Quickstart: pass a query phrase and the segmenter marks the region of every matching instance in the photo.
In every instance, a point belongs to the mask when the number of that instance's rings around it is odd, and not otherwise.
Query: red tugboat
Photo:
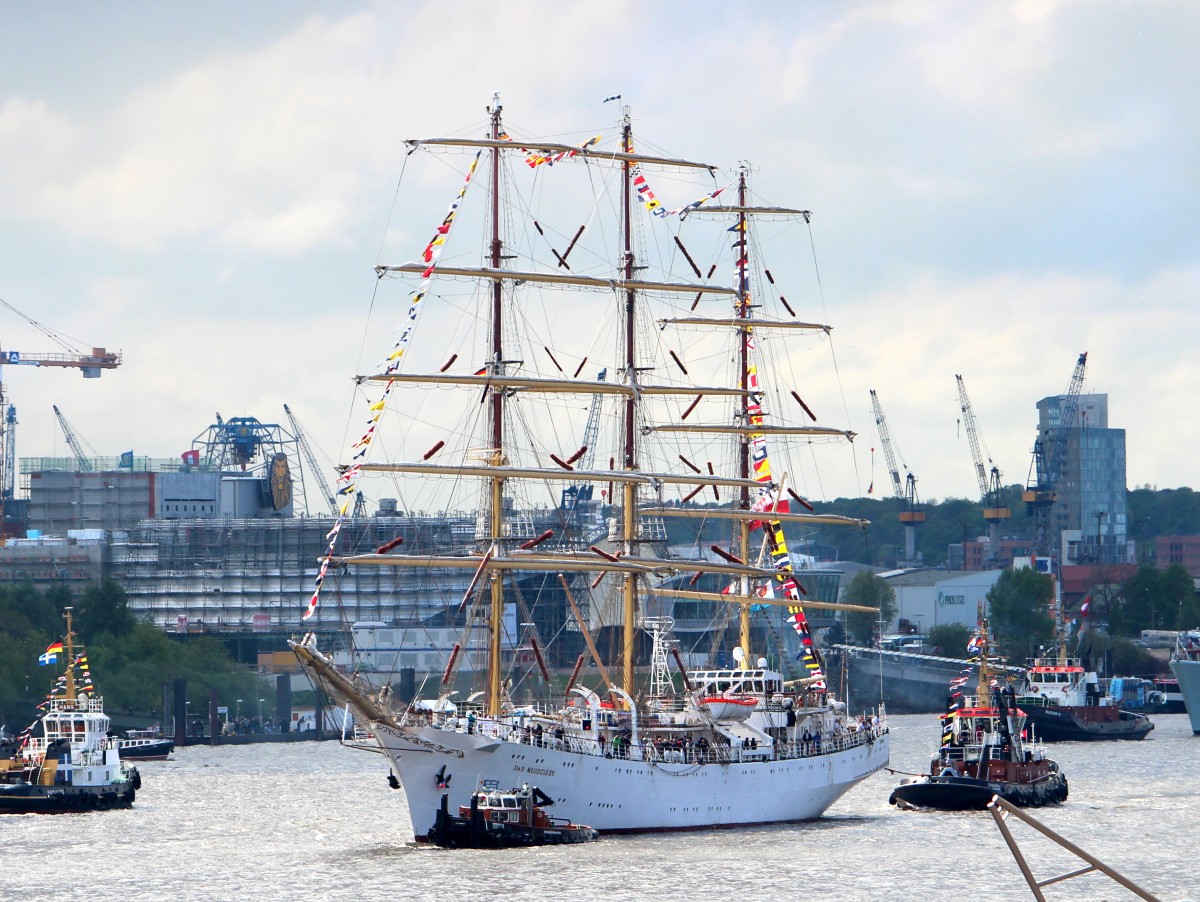
[[[548,816],[543,809],[554,804],[554,800],[537,788],[526,785],[506,792],[487,786],[473,793],[469,805],[460,806],[457,817],[449,814],[447,796],[443,793],[430,839],[442,848],[492,848],[580,843],[598,839],[599,833],[591,827]]]
[[[942,743],[927,775],[917,780],[903,783],[892,792],[889,802],[901,808],[925,808],[943,810],[984,810],[995,795],[1021,807],[1048,805],[1064,801],[1068,795],[1067,779],[1055,762],[1046,757],[1042,747],[1025,743],[1025,714],[1015,703],[1011,689],[990,678],[987,623],[982,621],[972,649],[979,651],[979,681],[977,695],[968,695],[961,691],[967,677],[961,677],[952,683],[947,713],[942,716]]]

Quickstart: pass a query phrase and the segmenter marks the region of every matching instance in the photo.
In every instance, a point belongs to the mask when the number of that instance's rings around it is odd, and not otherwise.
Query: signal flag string
[[[327,545],[303,619],[307,621],[315,614],[319,606],[321,589],[333,557],[339,535],[351,506],[351,497],[357,490],[361,468],[374,437],[375,430],[386,409],[394,382],[387,380],[380,399],[368,406],[370,414],[365,433],[351,447],[356,450],[352,464],[338,476],[339,487],[336,493],[338,500],[337,516],[331,529],[326,535]],[[480,149],[468,168],[462,187],[451,204],[447,213],[423,252],[422,259],[428,266],[422,273],[422,282],[415,293],[407,311],[406,320],[386,362],[385,375],[393,375],[398,372],[411,339],[430,281],[449,235],[462,200],[475,175],[482,152]]]

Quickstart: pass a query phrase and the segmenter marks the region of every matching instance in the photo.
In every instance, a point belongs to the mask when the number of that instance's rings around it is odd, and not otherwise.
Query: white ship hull
[[[608,832],[671,831],[801,821],[819,817],[851,787],[888,764],[889,738],[885,732],[859,744],[825,754],[787,759],[698,764],[641,761],[584,754],[424,726],[396,729],[376,723],[375,736],[404,788],[416,838],[423,839],[432,827],[443,791],[438,784],[447,777],[450,808],[466,803],[480,781],[491,780],[505,790],[526,783],[537,786],[556,801],[552,814]]]
[[[1200,735],[1200,660],[1189,660],[1177,659],[1170,662],[1171,669],[1179,683],[1180,689],[1194,734]]]

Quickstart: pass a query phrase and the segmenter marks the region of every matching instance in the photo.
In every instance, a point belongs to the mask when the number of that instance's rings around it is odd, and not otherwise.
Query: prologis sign
[[[945,593],[939,590],[937,596],[937,607],[960,606],[966,606],[966,598],[965,594],[951,594]]]

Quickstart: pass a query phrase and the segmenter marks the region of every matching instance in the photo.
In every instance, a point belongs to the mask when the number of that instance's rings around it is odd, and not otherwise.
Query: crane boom
[[[1033,511],[1035,522],[1035,540],[1038,554],[1050,556],[1052,535],[1051,513],[1057,497],[1056,486],[1062,474],[1069,434],[1074,425],[1087,362],[1087,352],[1082,352],[1079,356],[1060,410],[1059,421],[1053,436],[1049,456],[1041,439],[1035,440],[1030,476],[1023,497]]]
[[[102,370],[114,369],[122,363],[122,354],[110,352],[105,348],[91,348],[91,353],[60,353],[32,354],[15,351],[0,351],[0,365],[18,365],[42,367],[59,367],[80,369],[84,378],[99,378]]]
[[[603,400],[603,396],[598,393],[593,395],[590,403],[588,417],[582,442],[587,449],[578,464],[578,468],[582,470],[590,470],[595,454],[595,446],[598,440],[600,417]],[[600,370],[597,377],[598,383],[606,380],[607,368]]]
[[[91,472],[91,463],[84,453],[80,443],[74,431],[57,405],[53,405],[53,410],[66,439],[78,463],[80,472]]]
[[[595,456],[595,446],[598,440],[603,399],[603,395],[598,392],[592,395],[583,437],[584,452],[577,465],[580,470],[590,470]],[[571,528],[575,523],[580,505],[592,500],[592,485],[570,485],[562,491],[561,508],[563,512],[563,535],[560,543],[569,544]],[[596,381],[601,382],[606,380],[607,369],[600,369]]]
[[[989,469],[985,467],[981,440],[974,412],[962,376],[956,373],[960,408],[967,433],[973,464],[980,490],[984,518],[989,526],[989,540],[984,564],[988,566],[998,566],[1000,560],[999,535],[999,523],[1011,518],[1011,509],[1005,504],[1001,470],[988,458]]]
[[[332,513],[337,514],[336,499],[327,481],[322,474],[320,467],[303,431],[289,406],[285,403],[284,410],[291,424],[294,436],[308,466],[317,482],[324,500]],[[308,501],[306,492],[306,507]]]
[[[33,354],[10,350],[0,350],[0,367],[14,365],[79,369],[84,378],[99,378],[104,370],[114,369],[122,364],[122,355],[100,347],[91,347],[89,352],[80,349],[64,336],[30,317],[1,298],[0,306],[14,313],[39,330],[62,348],[62,352]],[[15,498],[16,466],[15,440],[16,410],[5,395],[5,388],[0,381],[0,409],[3,413],[3,421],[0,425],[0,445],[2,449],[0,480],[0,520],[3,519],[3,500]],[[81,460],[80,452],[72,445],[77,458]]]
[[[919,509],[919,502],[916,489],[917,478],[905,465],[906,473],[904,483],[901,482],[891,437],[882,408],[875,390],[871,388],[870,392],[876,425],[887,463],[895,495],[900,500],[899,521],[904,525],[905,539],[905,563],[914,563],[918,560],[916,551],[915,526],[925,520],[925,513]]]
[[[1066,452],[1067,434],[1074,424],[1084,377],[1087,358],[1087,351],[1079,355],[1060,415],[1060,423],[1053,447],[1053,453],[1048,471],[1050,489],[1053,489],[1061,475]]]
[[[903,499],[905,494],[897,466],[891,438],[883,411],[875,390],[871,388],[870,392],[875,422],[880,439],[893,488],[894,493],[898,499]]]
[[[988,478],[984,463],[975,417],[967,393],[963,379],[960,374],[956,374],[960,408],[965,426],[981,498],[986,498],[988,491]]]

